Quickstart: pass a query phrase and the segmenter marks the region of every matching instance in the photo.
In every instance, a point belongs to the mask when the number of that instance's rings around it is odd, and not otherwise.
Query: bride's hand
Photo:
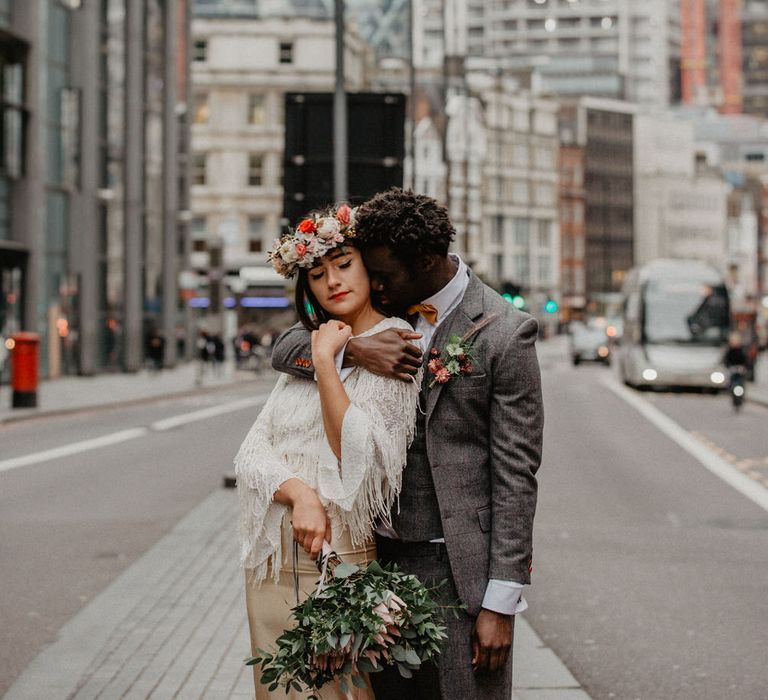
[[[293,501],[292,526],[294,540],[315,560],[321,551],[324,540],[330,542],[332,538],[331,523],[323,506],[314,490],[307,488],[302,491],[300,496]]]
[[[312,332],[311,338],[313,363],[317,366],[318,361],[328,360],[332,361],[336,355],[346,344],[351,337],[352,331],[350,326],[338,320],[331,320],[321,325],[318,330]]]

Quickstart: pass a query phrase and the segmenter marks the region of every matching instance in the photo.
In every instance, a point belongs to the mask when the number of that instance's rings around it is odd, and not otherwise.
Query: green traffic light
[[[513,303],[513,297],[512,295],[508,293],[505,293],[501,295],[503,299],[510,303]]]
[[[511,303],[518,309],[523,309],[525,306],[525,299],[521,295],[517,295],[512,298]]]
[[[557,302],[553,300],[548,300],[545,304],[544,308],[546,313],[552,314],[557,312],[558,308]]]

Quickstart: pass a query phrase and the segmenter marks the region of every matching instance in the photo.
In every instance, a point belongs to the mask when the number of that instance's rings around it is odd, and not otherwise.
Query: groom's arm
[[[272,365],[275,370],[301,378],[314,379],[314,369],[311,359],[311,333],[300,323],[293,326],[279,336],[273,348],[272,357]]]
[[[489,578],[526,584],[530,583],[533,523],[537,498],[537,485],[536,476],[541,460],[544,415],[539,367],[535,347],[539,327],[535,319],[528,317],[521,322],[511,335],[503,353],[496,357],[494,368],[489,434],[493,512]]]
[[[525,609],[524,601],[520,601],[522,584],[529,583],[532,560],[532,531],[537,495],[536,473],[540,465],[543,427],[543,408],[538,361],[534,349],[539,327],[535,319],[527,317],[511,333],[504,351],[496,356],[489,431],[491,442],[490,462],[492,486],[492,531],[488,586],[472,637],[473,649],[473,664],[476,670],[496,672],[506,665],[512,642],[512,615]]]
[[[421,351],[411,342],[421,337],[420,334],[402,329],[389,329],[368,337],[352,338],[337,358],[337,368],[360,366],[376,374],[408,381],[417,373],[421,366]],[[313,379],[315,375],[311,352],[311,334],[300,324],[296,324],[281,335],[274,346],[272,357],[272,365],[275,370],[302,378]]]

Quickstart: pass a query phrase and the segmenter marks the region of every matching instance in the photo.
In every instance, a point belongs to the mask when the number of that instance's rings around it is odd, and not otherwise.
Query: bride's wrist
[[[315,370],[320,372],[333,370],[335,373],[336,369],[336,365],[335,356],[329,353],[321,352],[313,354],[313,361],[315,368]]]

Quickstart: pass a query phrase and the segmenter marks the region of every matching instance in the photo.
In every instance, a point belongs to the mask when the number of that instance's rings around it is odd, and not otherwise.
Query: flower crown
[[[286,278],[292,278],[297,272],[298,268],[311,268],[318,260],[347,239],[355,237],[355,216],[357,210],[343,203],[336,211],[332,208],[323,212],[310,215],[301,221],[293,232],[285,235],[275,242],[275,247],[268,254],[268,259],[277,273]]]

